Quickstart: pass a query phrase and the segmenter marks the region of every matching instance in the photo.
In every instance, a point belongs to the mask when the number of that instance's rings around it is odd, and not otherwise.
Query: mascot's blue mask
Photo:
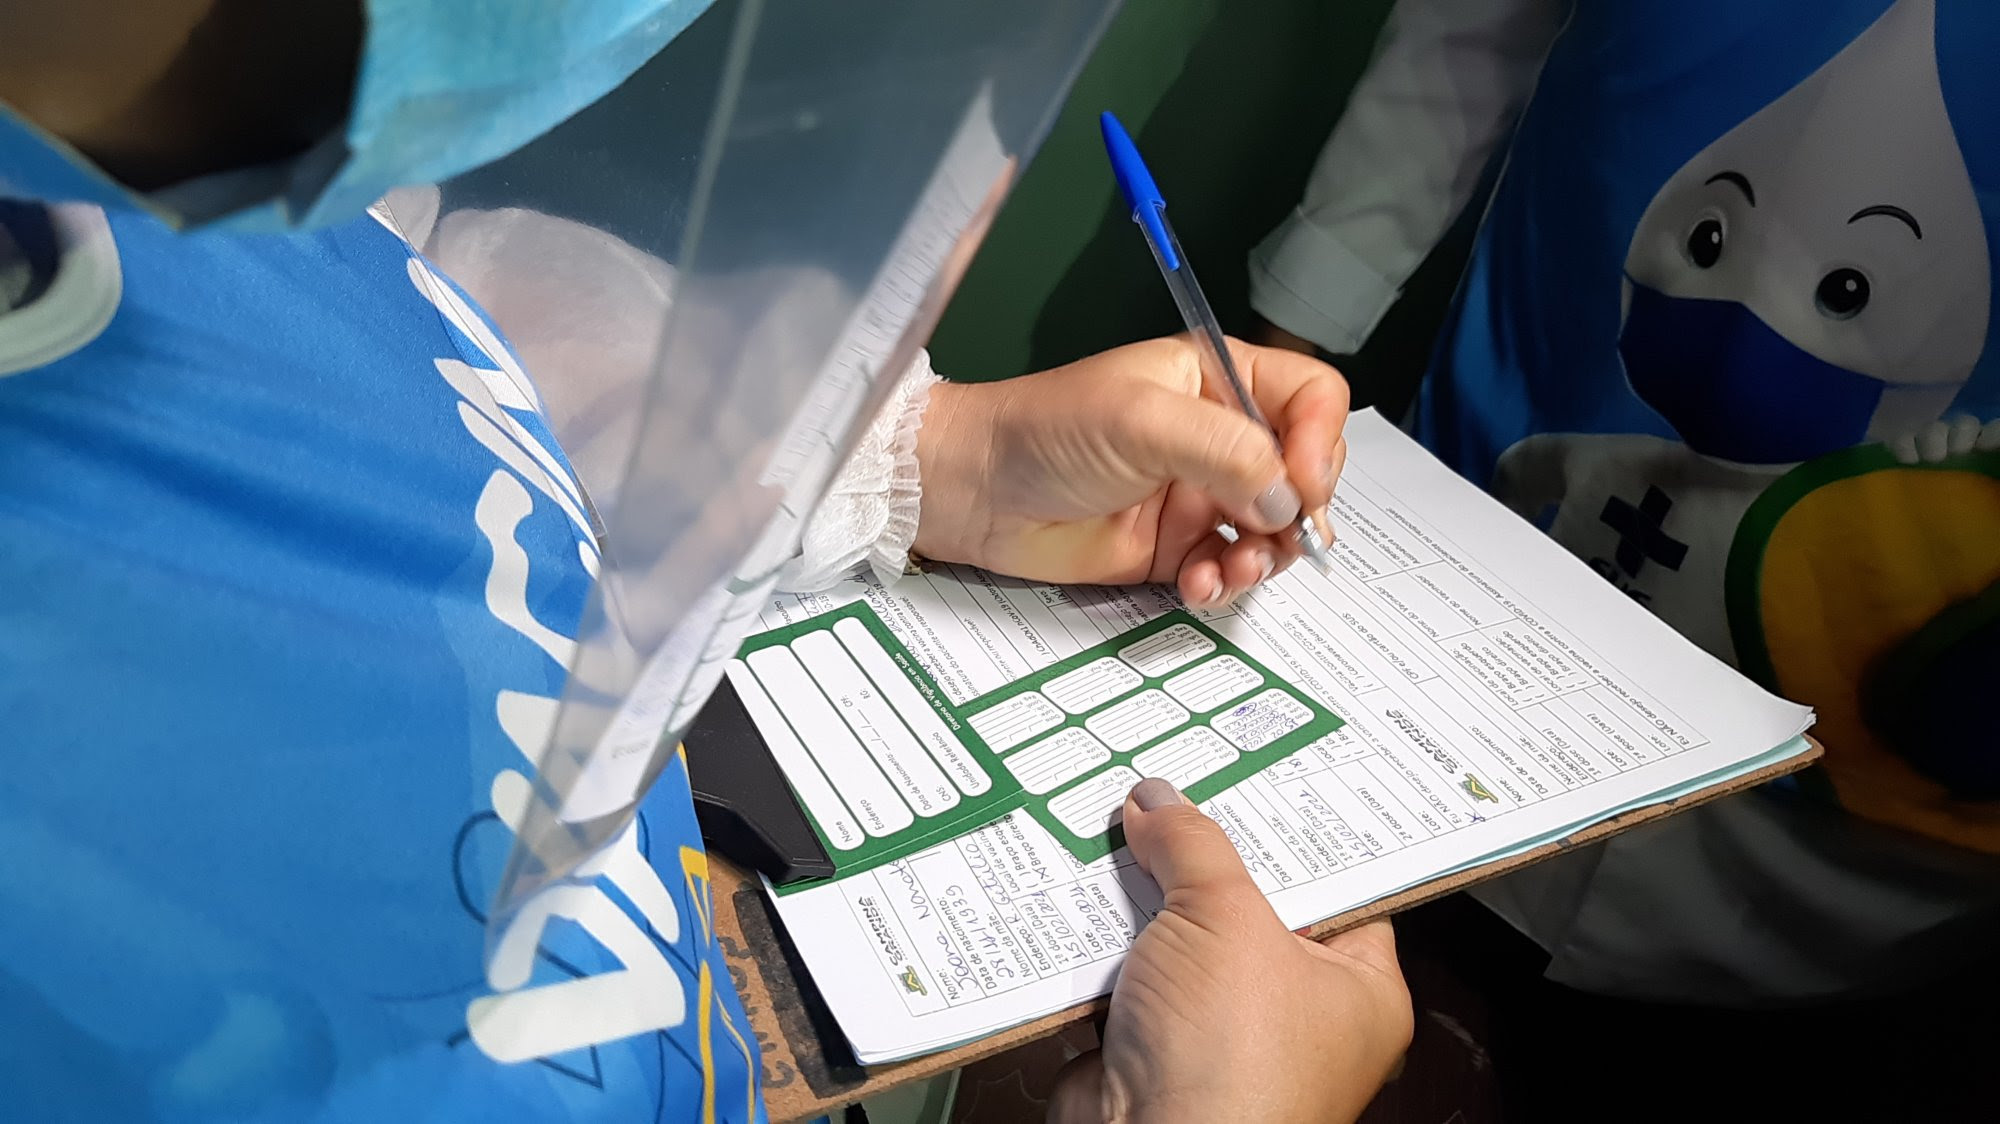
[[[1775,331],[1746,306],[1734,301],[1675,297],[1633,282],[1628,312],[1619,339],[1619,352],[1632,387],[1694,451],[1725,460],[1751,464],[1790,464],[1861,444],[1888,385],[1884,381],[1843,368],[1813,356]]]

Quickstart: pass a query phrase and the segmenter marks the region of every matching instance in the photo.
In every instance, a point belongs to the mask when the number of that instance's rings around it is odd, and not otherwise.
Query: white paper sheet
[[[1371,411],[1348,422],[1349,458],[1334,510],[1337,567],[1328,575],[1301,564],[1207,623],[1346,718],[1347,726],[1208,803],[1283,919],[1296,928],[1442,875],[1803,751],[1810,711],[1773,697],[1674,633],[1532,527],[1462,480]],[[943,1049],[1108,992],[1126,948],[1160,904],[1157,890],[1125,852],[1081,865],[1027,815],[1018,814],[909,859],[820,888],[777,898],[779,911],[860,1060],[874,1063]],[[1012,582],[965,568],[907,578],[888,591],[859,581],[823,595],[774,597],[762,613],[767,629],[864,597],[956,702],[965,701],[1177,606],[1165,589],[1063,589]],[[1232,746],[1177,747],[1191,772]],[[1265,734],[1249,723],[1220,735],[1249,745]],[[1187,680],[1184,691],[1225,690],[1215,675]]]

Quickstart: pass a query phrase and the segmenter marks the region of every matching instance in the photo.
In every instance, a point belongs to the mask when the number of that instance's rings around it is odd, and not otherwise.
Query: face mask
[[[1629,308],[1619,341],[1619,350],[1631,387],[1698,453],[1738,463],[1785,464],[1804,461],[1862,443],[1888,384],[1816,358],[1777,333],[1746,306],[1733,301],[1673,297],[1633,283]]]
[[[10,114],[0,113],[0,194],[46,201],[72,201],[150,211],[176,227],[214,225],[247,231],[319,226],[353,217],[396,186],[434,183],[500,158],[526,144],[617,87],[699,16],[714,0],[568,0],[562,3],[494,3],[490,0],[366,0],[367,31],[354,96],[344,132],[287,164],[217,174],[141,197],[109,179],[77,155]]]

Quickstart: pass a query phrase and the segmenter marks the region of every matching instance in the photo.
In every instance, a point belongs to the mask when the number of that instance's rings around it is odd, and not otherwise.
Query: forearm
[[[1251,302],[1259,314],[1287,333],[1339,354],[1357,351],[1423,259],[1469,202],[1488,163],[1524,105],[1567,6],[1566,0],[1402,0],[1392,14],[1377,55],[1315,165],[1300,205],[1250,256]]]

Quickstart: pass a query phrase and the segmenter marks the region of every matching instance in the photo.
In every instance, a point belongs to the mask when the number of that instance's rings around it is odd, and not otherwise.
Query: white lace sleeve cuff
[[[829,587],[865,561],[879,581],[889,585],[903,574],[916,535],[921,503],[921,487],[917,459],[917,438],[932,387],[941,379],[932,371],[927,353],[919,353],[806,524],[800,555],[780,574],[780,588],[793,592],[807,592]]]

